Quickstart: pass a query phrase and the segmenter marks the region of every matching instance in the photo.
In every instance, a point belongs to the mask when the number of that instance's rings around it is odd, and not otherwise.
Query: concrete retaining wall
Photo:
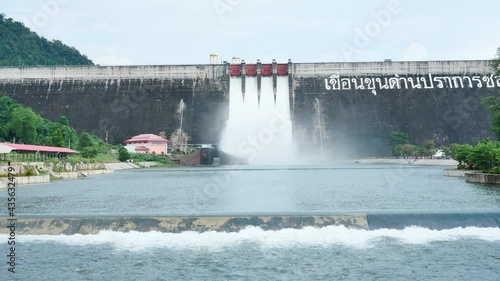
[[[157,163],[153,161],[149,161],[145,162],[138,162],[136,163],[143,167],[148,168],[157,166]]]
[[[198,150],[189,154],[176,156],[178,157],[175,157],[180,160],[180,165],[185,166],[195,166],[200,165],[201,159],[201,154],[200,150]]]
[[[78,163],[74,164],[74,165],[68,162],[64,163],[49,164],[46,166],[49,171],[58,172],[56,173],[70,172],[74,172],[92,170],[106,170],[106,166],[104,164],[100,163]]]
[[[392,159],[376,158],[374,159],[360,159],[355,161],[360,164],[409,164],[416,165],[439,166],[455,166],[459,163],[457,161],[450,159],[416,159],[418,160],[412,159]]]
[[[51,172],[51,175],[57,178],[68,179],[77,179],[79,177],[79,173],[77,172]]]
[[[33,168],[33,171],[37,176],[39,172],[38,167],[43,167],[43,163],[40,164],[42,165],[38,165],[33,163],[13,163],[10,167],[14,168],[16,176],[17,175],[26,173],[26,168]],[[9,166],[5,165],[1,165],[3,166],[0,166],[0,174],[5,175],[9,174],[8,170]]]
[[[48,175],[31,176],[27,177],[16,177],[17,184],[21,185],[25,184],[29,184],[44,183],[50,182],[50,175],[46,174]]]
[[[113,173],[113,170],[87,170],[83,171],[79,171],[79,174],[81,174],[85,176],[97,175]]]
[[[471,171],[470,170],[466,170],[450,169],[444,169],[443,172],[444,175],[450,177],[460,177],[464,178],[465,177],[465,173],[467,172],[471,173]]]
[[[465,180],[468,182],[472,183],[489,184],[500,184],[500,175],[496,174],[475,173],[465,173]]]
[[[135,169],[140,168],[139,166],[133,163],[127,162],[123,162],[121,163],[106,163],[105,165],[108,170],[114,170],[131,169]]]
[[[86,170],[75,172],[51,172],[51,175],[58,178],[69,179],[75,179],[79,178],[93,175],[108,174],[113,172],[113,170],[109,170],[105,169],[107,170]]]
[[[20,177],[16,176],[15,179],[16,187],[22,185],[28,184],[32,184],[45,183],[50,182],[50,175],[40,175],[38,176]],[[9,181],[5,179],[7,178],[4,178],[0,179],[0,188],[5,188],[8,182]]]

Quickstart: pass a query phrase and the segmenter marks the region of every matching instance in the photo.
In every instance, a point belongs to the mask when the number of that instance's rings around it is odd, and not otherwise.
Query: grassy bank
[[[156,167],[174,167],[179,166],[169,158],[164,156],[159,156],[151,154],[133,154],[132,153],[131,158],[134,162],[154,162],[158,163]]]
[[[92,164],[122,163],[118,160],[118,156],[113,154],[99,154],[93,158],[85,158],[80,155],[71,156],[67,158],[61,159],[52,159],[45,161],[45,164],[61,164],[70,163],[71,165],[75,165],[79,163]],[[156,163],[155,167],[176,167],[177,164],[167,157],[154,155],[150,154],[133,154],[130,156],[132,161],[136,164],[139,162],[154,162]]]

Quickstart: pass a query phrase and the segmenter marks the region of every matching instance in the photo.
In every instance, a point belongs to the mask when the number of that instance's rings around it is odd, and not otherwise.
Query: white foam
[[[417,227],[409,227],[402,230],[389,229],[371,230],[350,229],[343,226],[330,226],[322,228],[284,229],[276,231],[265,231],[257,227],[248,227],[238,232],[230,233],[209,231],[201,233],[195,232],[172,233],[150,232],[145,233],[135,232],[124,233],[109,231],[103,231],[95,235],[60,235],[56,236],[46,235],[19,235],[17,239],[21,243],[35,243],[54,242],[69,245],[110,245],[119,250],[141,251],[166,248],[222,250],[228,247],[233,247],[245,243],[254,243],[263,247],[278,248],[309,246],[329,247],[335,245],[341,245],[358,248],[376,247],[381,241],[387,241],[387,238],[393,239],[390,243],[413,244],[425,244],[440,241],[454,241],[462,239],[474,239],[491,242],[500,241],[500,228],[482,228],[472,227],[441,230],[433,230]],[[7,240],[7,235],[1,235],[0,240]]]
[[[220,144],[223,151],[246,159],[252,164],[288,164],[293,160],[292,145],[292,125],[290,115],[288,77],[278,77],[276,87],[276,102],[274,98],[273,81],[272,77],[261,77],[261,95],[259,104],[257,77],[247,77],[245,84],[245,98],[242,97],[242,77],[230,77],[229,118],[223,133]]]

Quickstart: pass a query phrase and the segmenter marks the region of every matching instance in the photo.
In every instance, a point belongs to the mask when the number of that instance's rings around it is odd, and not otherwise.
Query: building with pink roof
[[[32,145],[9,143],[0,143],[0,153],[2,160],[21,161],[43,161],[50,158],[62,158],[72,154],[76,154],[78,152],[71,149],[58,147],[36,145]]]
[[[129,153],[147,153],[159,155],[166,155],[168,150],[168,144],[170,141],[161,137],[157,135],[151,134],[142,134],[133,137],[125,141],[124,140],[125,147]]]

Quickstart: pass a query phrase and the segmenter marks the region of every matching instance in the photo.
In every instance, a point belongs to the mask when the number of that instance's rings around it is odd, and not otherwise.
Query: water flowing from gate
[[[290,115],[288,76],[278,76],[276,86],[276,98],[274,94],[273,77],[261,77],[261,93],[259,102],[257,77],[245,77],[245,91],[244,96],[242,88],[243,79],[239,77],[230,77],[230,93],[229,116],[221,143],[221,149],[226,152],[246,159],[252,164],[286,164],[291,162],[293,158],[292,139],[292,126]]]

